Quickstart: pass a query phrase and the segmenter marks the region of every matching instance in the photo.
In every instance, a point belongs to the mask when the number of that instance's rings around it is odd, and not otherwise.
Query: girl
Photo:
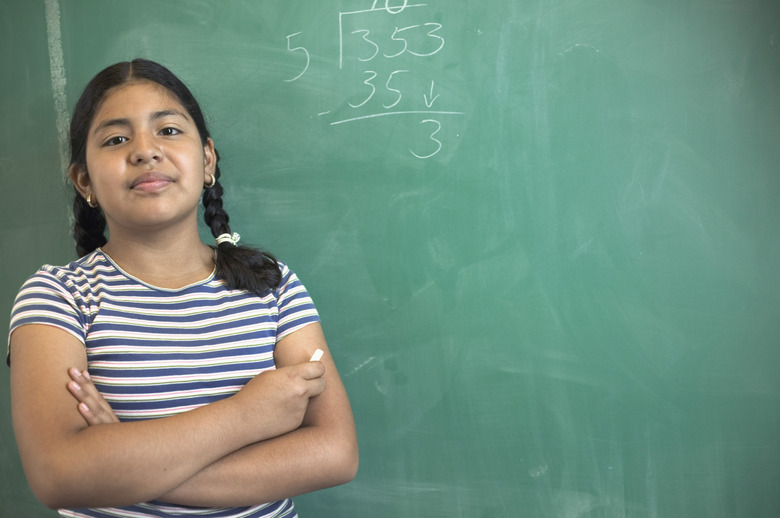
[[[184,84],[162,65],[140,59],[107,67],[88,83],[74,110],[71,126],[71,179],[74,186],[74,234],[80,259],[64,267],[43,266],[19,291],[12,314],[9,345],[13,423],[22,462],[32,490],[43,503],[68,517],[167,516],[261,517],[296,516],[290,497],[352,480],[358,465],[357,440],[349,402],[326,344],[312,300],[294,273],[267,253],[239,246],[222,205],[218,155],[197,102]],[[201,198],[216,246],[204,245],[197,232],[197,207]],[[320,362],[307,361],[318,347],[326,352]]]

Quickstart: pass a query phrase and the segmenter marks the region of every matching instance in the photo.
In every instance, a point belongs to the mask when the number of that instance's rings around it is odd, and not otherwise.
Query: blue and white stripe
[[[151,286],[125,273],[102,251],[98,250],[64,267],[44,266],[24,284],[16,299],[12,314],[10,332],[25,324],[52,325],[64,330],[85,344],[89,371],[95,384],[121,420],[126,421],[172,416],[230,396],[260,372],[275,368],[273,354],[276,343],[286,335],[319,319],[312,300],[296,275],[281,262],[282,281],[280,287],[261,296],[242,290],[229,290],[223,280],[213,274],[206,280],[175,290]],[[133,516],[144,517],[190,515],[216,517],[269,517],[296,516],[291,502],[287,500],[252,508],[203,510],[153,502],[121,509],[61,511],[62,516],[84,517]]]

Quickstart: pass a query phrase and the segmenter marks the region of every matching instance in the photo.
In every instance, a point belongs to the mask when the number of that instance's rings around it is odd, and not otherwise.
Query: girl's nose
[[[138,165],[148,162],[158,162],[162,160],[164,156],[164,153],[162,148],[153,138],[140,135],[134,139],[135,145],[132,147],[130,160],[133,164]]]

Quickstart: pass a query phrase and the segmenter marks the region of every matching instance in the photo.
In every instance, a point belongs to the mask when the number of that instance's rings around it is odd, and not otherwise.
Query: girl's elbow
[[[90,486],[82,477],[83,473],[79,466],[69,466],[69,462],[49,456],[42,455],[33,462],[23,463],[25,474],[29,485],[36,498],[45,506],[51,509],[86,507],[87,502],[83,501],[91,492],[84,489]]]
[[[35,472],[26,471],[28,483],[35,497],[45,506],[54,510],[66,507],[65,497],[66,485],[60,480],[50,471],[49,472],[38,470]]]
[[[34,492],[39,501],[46,507],[55,511],[66,507],[66,505],[58,495],[50,494],[41,494],[40,496]]]
[[[320,473],[324,476],[321,480],[323,484],[322,488],[332,487],[348,483],[354,479],[357,473],[359,462],[359,454],[357,441],[353,434],[330,434],[321,444],[320,451]]]
[[[107,501],[100,497],[103,488],[88,473],[82,466],[73,464],[70,460],[49,457],[44,459],[38,459],[34,466],[25,466],[25,472],[30,488],[37,499],[45,506],[52,509],[91,507],[103,506],[112,503],[113,497]]]
[[[347,482],[351,481],[356,477],[359,467],[359,448],[356,442],[349,458],[348,468],[347,472],[348,478]]]
[[[355,479],[358,471],[359,466],[359,462],[357,457],[355,457],[354,461],[347,465],[343,473],[344,477],[341,484],[345,484],[350,482]]]
[[[335,467],[338,474],[338,484],[345,484],[352,481],[356,477],[359,466],[359,448],[356,440],[348,440],[341,445],[339,454],[334,457],[338,459]]]

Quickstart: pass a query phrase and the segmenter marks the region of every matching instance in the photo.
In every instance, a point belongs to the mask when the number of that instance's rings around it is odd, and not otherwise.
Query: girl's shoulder
[[[37,272],[28,279],[27,283],[43,280],[61,283],[67,285],[82,284],[89,281],[103,274],[110,274],[116,272],[116,268],[99,249],[91,253],[65,265],[57,265],[45,264],[39,268]]]

